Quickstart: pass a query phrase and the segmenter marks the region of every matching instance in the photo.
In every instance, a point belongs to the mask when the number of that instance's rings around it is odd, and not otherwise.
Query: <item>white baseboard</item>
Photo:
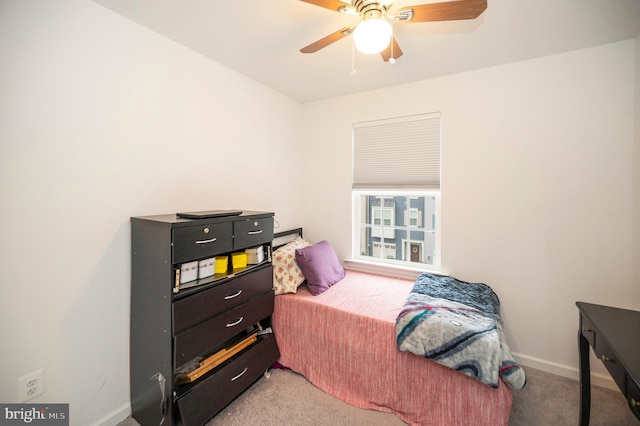
[[[94,422],[91,426],[115,426],[117,425],[131,415],[132,412],[130,403],[127,403],[112,411],[100,419]]]
[[[537,369],[542,371],[576,380],[579,380],[579,370],[575,367],[559,364],[517,353],[511,353],[517,362],[523,366]],[[591,384],[619,391],[619,388],[610,376],[596,372],[591,372]]]

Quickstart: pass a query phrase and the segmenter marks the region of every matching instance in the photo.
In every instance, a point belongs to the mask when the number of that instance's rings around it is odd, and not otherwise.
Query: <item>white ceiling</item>
[[[285,95],[302,103],[528,59],[634,38],[640,34],[640,0],[488,0],[488,9],[476,20],[427,23],[393,23],[395,36],[404,54],[395,64],[384,63],[379,55],[352,54],[352,40],[349,36],[313,54],[301,54],[299,49],[341,28],[357,24],[360,18],[345,15],[297,0],[230,0],[225,2],[213,0],[93,0],[118,13]],[[390,13],[404,6],[436,2],[432,0],[396,0]]]

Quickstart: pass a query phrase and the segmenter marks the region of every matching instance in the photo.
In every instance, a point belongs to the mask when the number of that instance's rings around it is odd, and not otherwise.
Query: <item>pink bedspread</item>
[[[512,403],[511,391],[502,381],[497,390],[463,374],[424,358],[397,350],[395,339],[395,320],[415,281],[380,276],[351,271],[347,271],[346,277],[321,295],[312,296],[303,284],[296,293],[276,296],[272,325],[281,355],[279,362],[304,376],[317,387],[357,407],[394,413],[405,422],[414,425],[507,425]]]

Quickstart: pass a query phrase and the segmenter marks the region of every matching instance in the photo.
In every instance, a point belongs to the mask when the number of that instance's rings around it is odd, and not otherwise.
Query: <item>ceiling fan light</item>
[[[392,36],[392,29],[391,25],[387,20],[375,18],[362,21],[355,29],[353,33],[355,47],[362,53],[367,54],[373,54],[378,53],[385,49],[389,44]]]

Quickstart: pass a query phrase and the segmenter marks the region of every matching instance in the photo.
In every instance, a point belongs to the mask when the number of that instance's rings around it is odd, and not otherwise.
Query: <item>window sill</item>
[[[438,275],[448,276],[448,274],[438,270],[425,268],[413,268],[406,266],[383,264],[361,260],[351,259],[345,259],[345,268],[351,270],[395,277],[400,278],[413,279],[415,280],[421,273],[426,272]]]

